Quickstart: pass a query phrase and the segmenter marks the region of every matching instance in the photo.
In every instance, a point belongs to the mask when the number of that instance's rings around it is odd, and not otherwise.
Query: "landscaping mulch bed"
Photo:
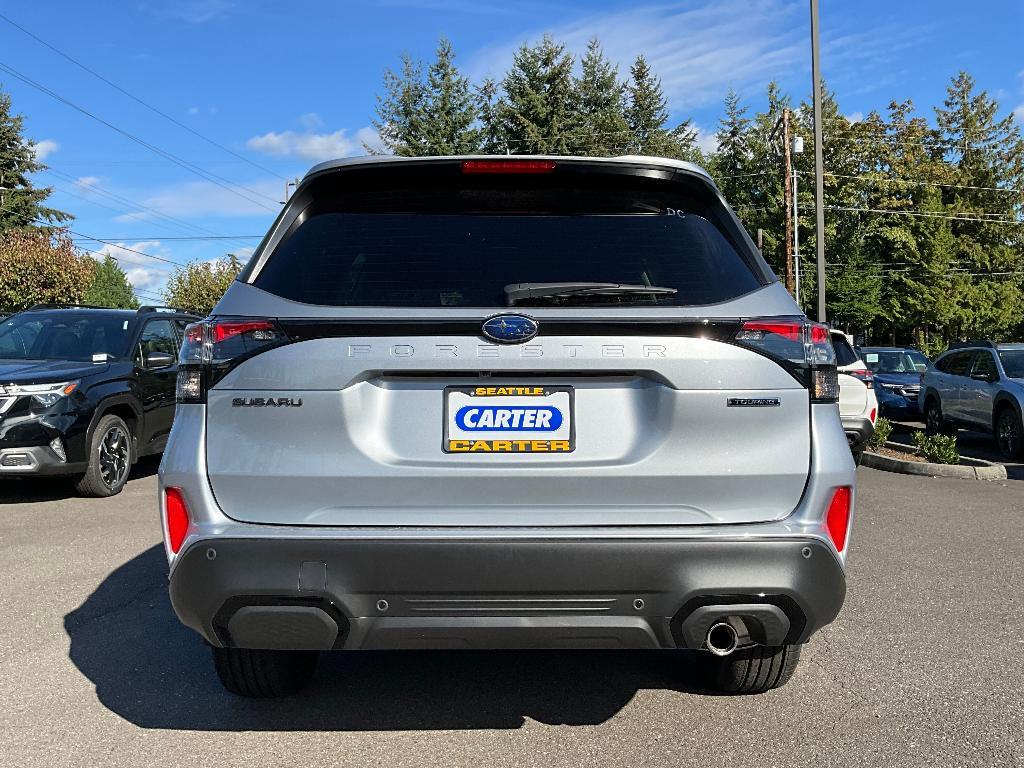
[[[870,447],[869,450],[874,453],[896,459],[907,461],[923,463],[927,463],[925,458],[917,453],[898,450],[885,446],[880,447]]]

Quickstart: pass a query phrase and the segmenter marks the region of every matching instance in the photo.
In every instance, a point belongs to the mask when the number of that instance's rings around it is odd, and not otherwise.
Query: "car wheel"
[[[1003,456],[1009,459],[1016,459],[1022,455],[1022,443],[1024,443],[1024,434],[1020,416],[1011,408],[1004,408],[1000,413],[997,419],[996,430],[996,441]]]
[[[860,466],[862,462],[864,451],[862,448],[861,450],[857,450],[852,453],[855,466]]]
[[[134,458],[134,446],[131,431],[126,422],[116,415],[109,414],[102,417],[97,424],[90,442],[88,463],[86,473],[76,482],[76,489],[81,495],[93,497],[108,497],[120,493],[126,483]]]
[[[708,655],[706,670],[708,684],[711,689],[719,692],[733,694],[751,694],[762,693],[782,686],[791,678],[799,662],[801,645],[783,645],[779,646],[755,646],[737,650],[727,656],[719,657]]]
[[[218,676],[225,689],[235,695],[252,698],[274,698],[288,696],[301,690],[312,678],[318,658],[318,651],[268,650],[212,647],[214,665]]]
[[[955,431],[946,421],[943,416],[940,403],[935,399],[931,399],[926,403],[925,410],[925,430],[928,435],[944,434],[946,435],[953,434]]]

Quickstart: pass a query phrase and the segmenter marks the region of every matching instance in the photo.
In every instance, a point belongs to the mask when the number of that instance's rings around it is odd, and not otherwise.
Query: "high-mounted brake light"
[[[463,174],[526,174],[549,173],[554,171],[556,167],[556,162],[552,160],[539,160],[502,159],[498,160],[469,160],[463,161],[461,166]]]
[[[829,536],[835,545],[838,552],[842,552],[845,547],[848,535],[851,507],[852,494],[851,487],[843,487],[836,488],[826,513],[826,526]]]
[[[188,532],[190,521],[189,511],[180,488],[168,487],[165,491],[165,506],[166,526],[169,548],[173,554],[177,554],[180,550]]]

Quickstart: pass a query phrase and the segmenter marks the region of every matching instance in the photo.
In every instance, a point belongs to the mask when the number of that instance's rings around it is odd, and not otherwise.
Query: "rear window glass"
[[[839,367],[846,366],[856,363],[858,359],[856,354],[844,336],[832,335],[832,343],[836,353],[836,362]]]
[[[593,178],[583,187],[558,187],[556,179],[532,181],[534,188],[511,187],[509,179],[501,182],[506,186],[396,190],[365,190],[363,194],[321,198],[307,208],[300,222],[274,251],[252,281],[257,287],[291,300],[318,305],[417,307],[507,307],[504,286],[521,283],[595,282],[668,287],[678,291],[672,296],[586,297],[586,304],[704,305],[725,301],[755,290],[763,284],[722,205],[712,196],[682,185],[624,184]],[[517,305],[526,307],[537,300],[530,299]]]
[[[1013,378],[1024,378],[1024,350],[1000,350],[999,356],[1007,376]]]

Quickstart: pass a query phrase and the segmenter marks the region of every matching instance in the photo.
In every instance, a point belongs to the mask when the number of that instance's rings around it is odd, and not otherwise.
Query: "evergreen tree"
[[[107,253],[101,261],[97,262],[93,272],[92,282],[85,294],[84,303],[92,305],[116,308],[133,309],[138,308],[139,303],[125,273],[113,257]]]
[[[480,152],[487,154],[501,154],[506,151],[502,143],[502,134],[497,113],[498,93],[498,84],[493,78],[486,78],[475,91],[480,134]]]
[[[581,74],[575,83],[574,111],[577,115],[570,148],[574,154],[600,156],[622,154],[630,144],[630,130],[624,114],[625,85],[619,81],[617,68],[607,60],[597,39],[592,39],[581,61]]]
[[[443,39],[439,42],[435,60],[429,68],[423,102],[420,129],[422,133],[421,153],[429,155],[455,155],[470,154],[479,151],[482,130],[475,126],[478,118],[478,107],[468,80],[461,75],[454,63],[455,55],[450,41]]]
[[[967,337],[1004,337],[1019,323],[1022,311],[1021,272],[1024,267],[1024,237],[1019,226],[1004,223],[1020,221],[1024,203],[1024,142],[1011,114],[999,119],[999,104],[984,91],[976,94],[974,78],[962,71],[950,82],[943,108],[936,108],[936,117],[947,160],[955,170],[954,177],[959,187],[949,187],[945,194],[946,211],[956,216],[982,221],[952,221],[955,255],[965,277],[960,292],[961,314],[955,335]],[[1014,190],[1010,192],[965,187],[979,187]]]
[[[52,194],[52,189],[34,187],[29,175],[45,169],[44,165],[36,159],[35,143],[23,137],[23,116],[11,113],[11,98],[6,94],[0,91],[0,232],[6,229],[33,228],[50,223],[67,221],[73,218],[70,214],[45,206],[45,200]]]
[[[495,108],[498,128],[497,135],[502,146],[515,154],[566,154],[570,152],[571,136],[576,120],[573,112],[574,86],[572,74],[573,58],[565,49],[564,45],[545,35],[539,44],[532,47],[525,44],[514,55],[512,66],[502,82],[503,94]]]
[[[378,96],[377,117],[372,123],[376,130],[384,147],[393,154],[401,156],[417,156],[427,154],[424,123],[424,113],[428,87],[424,81],[422,64],[414,60],[407,54],[403,54],[399,74],[387,68],[384,77],[384,96]],[[364,149],[372,154],[376,151],[370,146],[364,143]]]
[[[699,161],[700,157],[695,145],[696,131],[688,119],[671,131],[667,129],[669,114],[660,79],[655,74],[644,57],[639,55],[630,69],[631,78],[626,90],[625,118],[629,133],[631,151],[641,154]]]
[[[750,205],[753,196],[750,192],[753,187],[752,181],[753,177],[747,175],[754,172],[754,160],[751,145],[751,120],[745,116],[749,108],[742,103],[740,97],[734,90],[730,89],[724,101],[725,115],[720,119],[716,135],[718,146],[713,165],[713,170],[720,189],[727,200],[738,210],[742,210],[742,206]]]

